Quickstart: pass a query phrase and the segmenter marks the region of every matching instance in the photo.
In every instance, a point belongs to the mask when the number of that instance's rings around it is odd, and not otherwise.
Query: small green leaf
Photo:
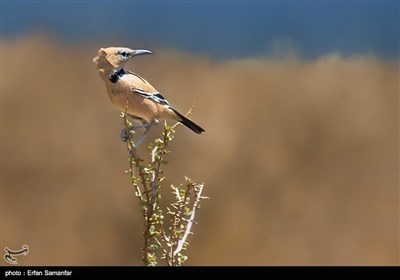
[[[187,256],[183,255],[182,255],[179,257],[180,263],[184,263],[188,258]]]
[[[158,245],[156,244],[152,244],[151,243],[150,248],[152,251],[157,251],[158,249]]]

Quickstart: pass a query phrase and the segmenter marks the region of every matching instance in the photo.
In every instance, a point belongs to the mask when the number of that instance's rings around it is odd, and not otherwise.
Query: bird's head
[[[120,47],[111,47],[107,48],[102,48],[98,51],[98,55],[93,60],[97,65],[97,69],[119,69],[123,68],[127,61],[132,58],[139,55],[152,54],[152,52],[147,50],[133,50],[128,48]]]

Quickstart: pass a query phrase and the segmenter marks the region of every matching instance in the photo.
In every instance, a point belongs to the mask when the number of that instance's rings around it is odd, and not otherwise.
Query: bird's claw
[[[131,139],[131,135],[126,129],[122,129],[120,135],[121,140],[124,142],[126,142]]]

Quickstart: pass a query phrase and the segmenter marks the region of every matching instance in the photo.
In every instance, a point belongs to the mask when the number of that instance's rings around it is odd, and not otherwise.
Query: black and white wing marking
[[[169,106],[169,104],[168,102],[159,92],[153,93],[150,94],[140,89],[132,88],[132,91],[138,94],[144,98],[149,99],[157,103],[161,103],[160,104]]]

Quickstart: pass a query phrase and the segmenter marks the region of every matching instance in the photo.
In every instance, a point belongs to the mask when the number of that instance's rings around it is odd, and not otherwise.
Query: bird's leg
[[[123,142],[126,142],[132,138],[132,134],[128,133],[131,131],[135,131],[137,129],[144,128],[146,129],[148,125],[139,125],[141,126],[137,126],[126,129],[125,128],[121,130],[120,137]],[[141,118],[130,114],[127,114],[132,120],[141,122],[142,123],[145,121]]]
[[[155,120],[153,123],[147,124],[140,127],[145,128],[145,130],[143,134],[140,139],[136,142],[135,147],[135,149],[138,148],[141,143],[150,129],[152,127],[158,124],[158,120]]]
[[[125,142],[132,138],[132,134],[128,133],[131,131],[134,131],[138,129],[143,128],[147,130],[152,125],[139,125],[141,126],[137,126],[126,129],[125,128],[121,130],[120,136],[122,141]]]
[[[129,129],[122,129],[120,136],[122,141],[125,142],[131,139],[132,138],[132,134],[130,134],[130,131],[134,131],[141,128],[145,129],[144,133],[142,135],[135,145],[135,149],[139,147],[139,146],[142,142],[147,134],[151,127],[159,123],[157,119],[153,121],[155,122],[149,123],[151,124],[147,123],[143,125],[140,125],[128,128]],[[128,114],[129,118],[130,117],[134,120],[139,121],[143,123],[145,123],[145,121],[143,119],[133,115]]]
[[[144,139],[146,135],[150,129],[152,125],[150,124],[151,125],[147,125],[145,128],[145,130],[140,139],[136,142],[135,147],[136,150]]]

